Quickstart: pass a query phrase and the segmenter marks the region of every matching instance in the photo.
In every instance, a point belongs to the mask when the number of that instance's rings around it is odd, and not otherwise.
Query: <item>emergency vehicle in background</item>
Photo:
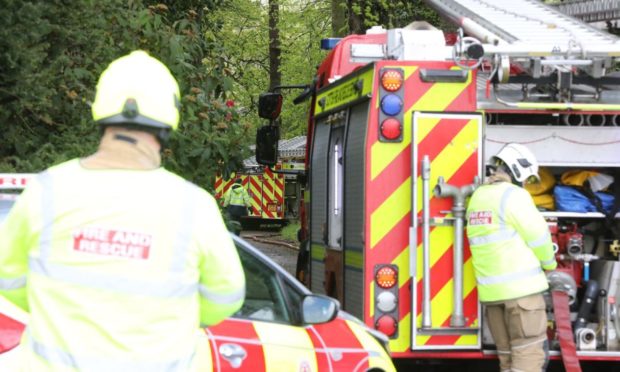
[[[232,174],[227,178],[218,173],[215,180],[215,196],[222,204],[225,193],[234,183],[237,178],[241,178],[243,185],[251,196],[252,210],[248,216],[242,218],[243,223],[249,225],[286,225],[290,219],[298,218],[298,203],[303,193],[297,176],[304,171],[305,149],[306,136],[301,136],[286,140],[280,140],[278,144],[278,153],[279,161],[272,168],[257,164],[253,158],[244,160],[244,169]]]
[[[220,175],[216,175],[215,186],[215,197],[222,203],[225,195],[228,190],[234,183],[236,179],[241,178],[243,187],[245,187],[250,196],[252,205],[251,210],[247,217],[242,217],[242,223],[247,224],[253,222],[258,223],[262,222],[269,223],[283,224],[285,220],[284,217],[284,176],[276,172],[280,168],[279,166],[272,169],[266,167],[257,171],[241,172],[233,173],[230,178],[226,179]]]
[[[307,193],[302,214],[302,245],[298,278],[314,291],[336,297],[345,309],[389,336],[391,355],[401,361],[463,359],[474,361],[495,358],[494,343],[484,321],[482,306],[478,300],[471,256],[464,229],[467,198],[485,177],[485,162],[508,142],[522,143],[533,151],[541,165],[557,177],[571,169],[592,169],[613,174],[620,169],[620,76],[610,73],[620,60],[620,39],[556,11],[536,0],[493,1],[489,0],[428,0],[428,4],[460,28],[456,38],[421,22],[402,29],[371,28],[365,35],[351,35],[339,40],[325,40],[334,47],[319,67],[313,84],[301,95],[311,98],[306,151]],[[559,283],[569,292],[571,307],[549,312],[552,359],[575,352],[582,364],[598,361],[620,361],[620,287],[619,236],[614,236],[615,213],[552,211],[544,212],[557,248]],[[276,162],[270,149],[279,131],[273,122],[257,131],[257,162],[268,165]],[[260,96],[259,116],[273,120],[278,116],[283,96],[271,91]],[[556,313],[577,318],[572,330],[556,331]],[[560,350],[558,338],[574,341]]]

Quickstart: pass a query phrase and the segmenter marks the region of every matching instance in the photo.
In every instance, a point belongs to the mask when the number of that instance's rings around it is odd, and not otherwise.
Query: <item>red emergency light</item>
[[[402,124],[397,119],[393,118],[388,118],[381,123],[380,127],[381,135],[385,138],[389,140],[393,140],[397,139],[401,136],[402,128]]]
[[[397,329],[397,324],[396,320],[392,317],[387,315],[385,315],[376,320],[375,328],[386,335],[386,336],[391,337],[396,333]]]

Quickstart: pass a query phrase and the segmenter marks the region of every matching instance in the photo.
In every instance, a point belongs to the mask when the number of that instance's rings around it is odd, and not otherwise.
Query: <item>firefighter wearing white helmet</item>
[[[22,344],[26,371],[195,371],[201,325],[213,325],[240,309],[245,293],[244,274],[233,242],[225,226],[214,198],[205,191],[161,167],[160,153],[171,131],[179,126],[179,86],[165,65],[142,51],[136,51],[112,62],[101,75],[92,109],[94,119],[104,130],[98,150],[89,157],[71,160],[43,171],[28,187],[14,206],[0,230],[0,294],[31,314]]]
[[[477,283],[479,299],[485,306],[489,328],[497,347],[501,371],[539,371],[543,369],[547,359],[546,336],[547,321],[543,293],[549,287],[544,271],[554,270],[556,265],[551,238],[546,221],[536,207],[530,195],[522,186],[527,182],[538,180],[538,164],[532,152],[523,145],[513,143],[505,146],[492,158],[487,179],[471,196],[466,212],[467,222],[467,232]]]

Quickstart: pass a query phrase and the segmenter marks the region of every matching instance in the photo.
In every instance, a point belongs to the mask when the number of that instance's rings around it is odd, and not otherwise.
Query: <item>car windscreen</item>
[[[15,202],[15,200],[6,200],[0,199],[0,223],[2,223],[8,214],[10,210]]]

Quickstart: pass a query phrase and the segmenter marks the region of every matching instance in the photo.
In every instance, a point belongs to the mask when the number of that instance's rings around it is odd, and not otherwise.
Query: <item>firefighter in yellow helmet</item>
[[[527,182],[538,179],[538,164],[534,156],[525,146],[518,144],[507,144],[491,160],[490,173],[484,185],[480,186],[472,195],[467,208],[467,231],[477,283],[479,299],[485,305],[488,324],[497,347],[501,371],[542,371],[546,362],[546,334],[547,322],[544,299],[542,293],[548,289],[548,284],[544,271],[555,270],[556,265],[551,238],[547,224],[535,205],[530,195],[522,186]]]
[[[216,324],[239,309],[245,296],[245,281],[242,267],[231,237],[227,231],[214,198],[202,189],[160,167],[160,153],[170,134],[178,126],[180,95],[177,83],[165,65],[143,51],[135,51],[112,62],[100,77],[92,110],[94,120],[104,129],[98,150],[89,157],[71,160],[43,171],[26,189],[14,206],[0,230],[0,294],[31,314],[22,342],[25,371],[190,371],[194,369],[201,325]]]

